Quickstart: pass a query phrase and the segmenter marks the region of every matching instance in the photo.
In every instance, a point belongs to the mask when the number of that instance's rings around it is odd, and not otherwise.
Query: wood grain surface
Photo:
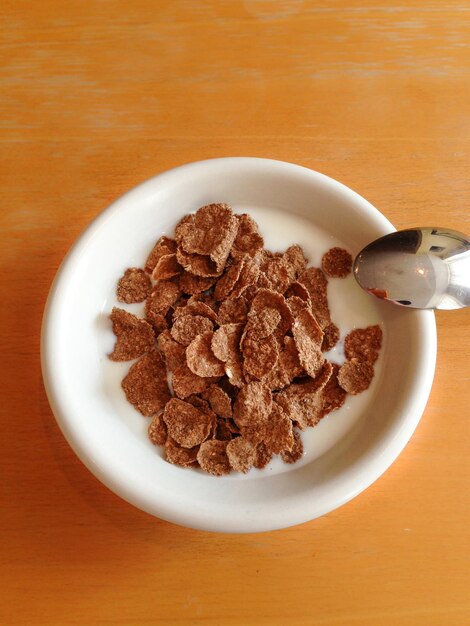
[[[89,221],[117,196],[148,177],[182,163],[209,157],[233,155],[262,156],[299,163],[339,179],[366,197],[397,226],[440,225],[470,233],[470,1],[413,0],[249,1],[132,0],[38,1],[4,0],[1,6],[1,272],[1,413],[0,466],[1,514],[0,624],[5,625],[105,625],[310,626],[462,626],[470,624],[470,423],[469,310],[437,314],[439,350],[435,382],[425,414],[409,445],[388,472],[358,498],[320,519],[291,529],[258,535],[218,535],[181,528],[148,516],[108,492],[78,461],[59,432],[43,391],[39,361],[39,336],[42,313],[49,286],[66,251]]]

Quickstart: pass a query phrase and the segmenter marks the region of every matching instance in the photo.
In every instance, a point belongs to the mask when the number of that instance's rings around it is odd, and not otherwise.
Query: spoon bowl
[[[398,305],[422,309],[459,309],[470,305],[470,241],[466,236],[453,230],[429,227],[403,230],[386,235],[367,245],[356,257],[353,269],[355,277],[361,287],[373,295]]]

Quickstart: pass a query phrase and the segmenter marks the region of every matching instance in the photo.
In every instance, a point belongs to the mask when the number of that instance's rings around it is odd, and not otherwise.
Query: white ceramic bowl
[[[130,364],[111,363],[105,355],[112,350],[114,339],[107,316],[115,303],[115,283],[126,267],[142,265],[155,240],[163,233],[171,234],[180,217],[209,202],[228,202],[237,212],[250,211],[257,220],[268,247],[284,248],[297,241],[304,245],[314,265],[319,263],[322,253],[337,242],[355,254],[368,242],[395,229],[368,201],[341,184],[321,174],[293,164],[256,158],[225,158],[192,163],[161,174],[131,190],[100,214],[80,237],[63,262],[52,287],[44,315],[42,341],[43,376],[49,400],[61,430],[81,461],[109,488],[129,502],[155,516],[190,527],[224,532],[255,532],[281,528],[311,520],[338,507],[364,490],[390,466],[409,440],[423,412],[432,385],[436,353],[435,321],[432,312],[409,311],[377,300],[359,290],[353,278],[331,281],[332,315],[344,334],[351,327],[380,322],[384,331],[384,344],[371,388],[361,396],[349,397],[344,408],[328,416],[305,436],[306,456],[294,466],[275,462],[266,469],[216,478],[194,469],[182,469],[164,461],[159,450],[146,439],[147,421],[127,403],[119,383]],[[135,304],[127,309],[140,311]]]

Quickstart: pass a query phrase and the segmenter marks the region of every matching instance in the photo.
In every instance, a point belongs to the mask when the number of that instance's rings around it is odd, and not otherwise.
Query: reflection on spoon
[[[439,228],[414,228],[395,232],[380,238],[366,246],[356,257],[353,268],[354,274],[360,286],[371,294],[399,305],[424,309],[456,309],[470,306],[470,241],[468,237],[455,231]]]

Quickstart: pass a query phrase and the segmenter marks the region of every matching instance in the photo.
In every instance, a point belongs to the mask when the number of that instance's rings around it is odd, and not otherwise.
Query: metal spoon
[[[362,288],[376,296],[399,305],[423,309],[456,309],[470,306],[470,239],[459,232],[441,228],[414,228],[395,232],[380,238],[366,246],[356,257],[353,269],[355,277]]]

